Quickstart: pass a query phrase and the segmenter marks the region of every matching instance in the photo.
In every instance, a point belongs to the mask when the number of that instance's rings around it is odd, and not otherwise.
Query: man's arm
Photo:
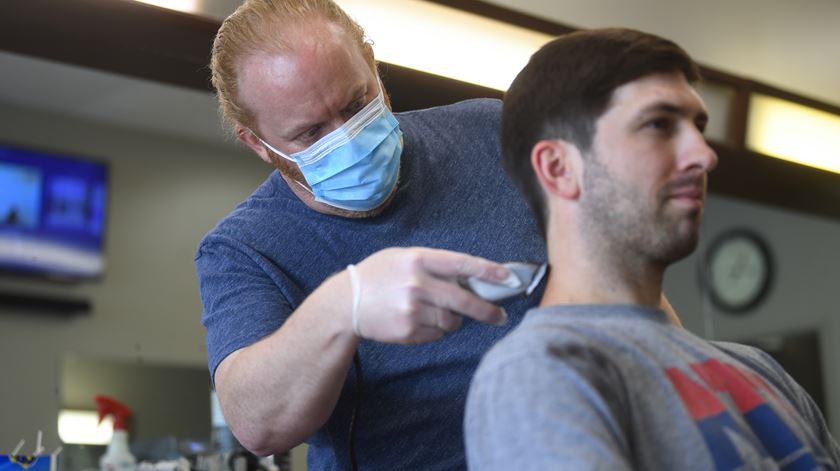
[[[620,375],[610,362],[585,347],[574,345],[562,352],[550,347],[551,356],[528,354],[483,363],[473,380],[468,398],[465,420],[465,437],[468,467],[471,471],[573,469],[594,469],[627,470],[634,468],[627,435],[626,413],[622,411],[627,405]]]
[[[256,343],[233,352],[221,362],[215,373],[215,385],[226,421],[241,444],[260,456],[286,450],[300,443],[325,423],[333,410],[360,337],[354,331],[351,313],[354,301],[354,292],[349,273],[345,270],[330,277],[303,302],[280,328]],[[414,344],[432,341],[459,327],[462,314],[483,322],[498,323],[505,318],[500,308],[479,299],[450,281],[458,276],[477,275],[487,279],[503,280],[507,274],[501,265],[469,255],[433,249],[410,248],[382,250],[358,264],[358,329],[365,338],[391,343]]]

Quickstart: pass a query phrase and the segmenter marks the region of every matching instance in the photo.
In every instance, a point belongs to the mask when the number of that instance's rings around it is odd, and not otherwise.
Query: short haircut
[[[502,115],[501,140],[503,166],[532,209],[541,233],[546,237],[547,209],[544,193],[531,167],[530,156],[535,143],[545,139],[561,139],[572,143],[585,153],[591,148],[597,120],[607,109],[615,89],[634,80],[659,72],[680,71],[690,83],[699,80],[699,68],[686,52],[672,41],[636,30],[612,28],[574,32],[561,36],[545,45],[531,57],[529,62],[516,78],[505,95]]]

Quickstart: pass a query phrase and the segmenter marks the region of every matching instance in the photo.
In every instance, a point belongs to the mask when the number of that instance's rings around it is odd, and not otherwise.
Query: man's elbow
[[[264,430],[247,430],[238,434],[234,431],[234,435],[243,447],[255,455],[262,457],[285,452],[304,442],[305,436],[292,435]]]

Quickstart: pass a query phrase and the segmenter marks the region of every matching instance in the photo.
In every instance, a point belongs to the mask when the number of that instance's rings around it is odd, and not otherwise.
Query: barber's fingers
[[[396,342],[406,344],[420,344],[438,340],[446,334],[456,331],[461,325],[463,318],[459,315],[446,310],[430,306],[427,306],[414,312],[410,324],[407,328],[406,332],[401,336],[397,337]]]
[[[447,310],[442,309],[437,317],[436,326],[441,330],[448,333],[453,332],[460,328],[463,320],[462,316]]]
[[[422,281],[422,286],[419,290],[420,301],[442,309],[458,313],[484,323],[499,325],[506,323],[507,315],[503,309],[480,298],[451,281],[428,277]]]
[[[462,316],[447,309],[440,308],[433,305],[425,304],[424,308],[417,311],[416,319],[420,325],[428,327],[433,327],[445,333],[450,333],[460,328],[463,320]]]
[[[424,272],[438,277],[447,278],[474,276],[491,281],[504,281],[509,275],[507,268],[502,264],[479,257],[467,254],[440,249],[418,248],[409,248],[406,262],[415,264]]]
[[[444,310],[423,303],[419,303],[410,309],[402,309],[397,305],[392,311],[373,311],[363,318],[361,333],[366,338],[388,343],[405,344],[416,344],[434,341],[440,338],[447,333],[456,329],[460,322],[451,318],[453,314],[444,312]]]
[[[431,342],[439,339],[447,333],[436,327],[420,326],[404,341],[400,343],[409,344],[421,344]]]

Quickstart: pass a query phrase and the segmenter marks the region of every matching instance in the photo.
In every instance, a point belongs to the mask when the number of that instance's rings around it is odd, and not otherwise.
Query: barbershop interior
[[[231,433],[211,383],[195,259],[198,242],[275,170],[256,155],[223,122],[210,80],[210,51],[221,22],[242,4],[241,0],[5,0],[0,7],[0,282],[0,459],[12,469],[108,470],[101,461],[121,430],[139,469],[266,470],[307,470],[306,443],[264,459],[247,451]],[[840,279],[840,3],[831,0],[707,2],[652,0],[336,0],[372,41],[380,76],[394,113],[440,106],[475,98],[501,98],[532,53],[557,35],[592,28],[627,26],[677,41],[700,64],[702,80],[696,87],[710,114],[705,136],[720,160],[710,177],[697,249],[667,270],[662,289],[687,330],[703,339],[751,344],[770,354],[811,395],[835,437],[840,435],[840,321],[837,299]],[[28,467],[15,457],[27,455],[47,467]]]

